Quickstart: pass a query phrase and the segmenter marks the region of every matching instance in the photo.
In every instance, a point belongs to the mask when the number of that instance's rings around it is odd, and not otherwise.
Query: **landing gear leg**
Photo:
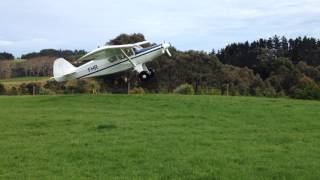
[[[143,82],[145,82],[149,80],[154,77],[154,70],[150,69],[147,68],[145,64],[143,64],[136,66],[135,69],[138,73],[139,71],[139,79]]]

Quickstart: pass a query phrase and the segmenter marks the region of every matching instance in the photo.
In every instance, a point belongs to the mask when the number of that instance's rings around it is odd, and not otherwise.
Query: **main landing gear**
[[[149,71],[143,71],[139,73],[139,77],[140,81],[145,82],[153,78],[154,76],[154,70],[150,69]]]
[[[140,74],[138,75],[140,80],[140,81],[145,82],[153,78],[155,73],[153,72],[156,72],[152,69],[148,69],[146,65],[143,63],[144,64],[139,64],[134,67],[134,70]]]

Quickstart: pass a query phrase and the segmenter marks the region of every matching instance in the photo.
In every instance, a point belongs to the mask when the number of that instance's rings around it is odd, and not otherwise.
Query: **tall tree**
[[[106,45],[119,45],[133,43],[144,41],[145,41],[145,38],[143,34],[139,33],[135,33],[131,34],[121,34],[115,38],[107,42]]]
[[[0,54],[0,60],[13,60],[14,58],[14,57],[11,53],[3,52],[1,53]]]

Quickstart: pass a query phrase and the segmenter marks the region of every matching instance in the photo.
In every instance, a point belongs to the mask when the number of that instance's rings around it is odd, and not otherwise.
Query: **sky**
[[[16,56],[31,52],[36,52],[42,49],[50,48],[59,49],[84,49],[89,51],[94,49],[122,33],[141,33],[145,35],[146,39],[154,43],[169,42],[180,50],[201,50],[210,52],[213,48],[217,50],[228,44],[235,42],[253,41],[259,38],[266,38],[276,35],[292,38],[304,36],[320,37],[320,0],[314,0],[209,0],[163,0],[159,1],[149,0],[136,0],[130,1],[106,0],[0,0],[0,52],[6,51],[12,53]]]

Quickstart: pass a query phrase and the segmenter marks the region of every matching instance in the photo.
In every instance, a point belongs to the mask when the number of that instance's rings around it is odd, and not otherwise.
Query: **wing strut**
[[[131,58],[125,53],[123,49],[121,49],[121,51],[124,55],[129,61],[133,66],[133,67],[137,67],[136,66],[133,62]]]

